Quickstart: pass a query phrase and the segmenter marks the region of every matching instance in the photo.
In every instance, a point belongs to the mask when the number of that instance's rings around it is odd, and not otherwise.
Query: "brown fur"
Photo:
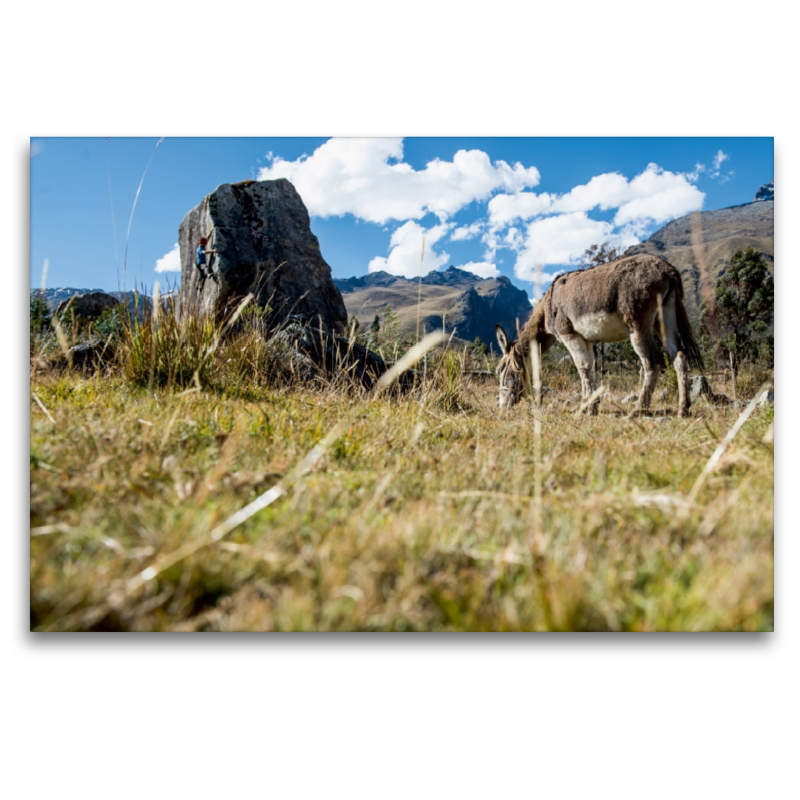
[[[498,371],[501,377],[501,408],[512,405],[520,399],[524,390],[531,341],[536,341],[544,353],[557,338],[567,347],[581,376],[583,400],[587,400],[595,388],[591,347],[592,343],[621,341],[629,336],[643,366],[644,380],[635,411],[640,412],[648,408],[659,370],[658,353],[653,336],[655,330],[672,360],[678,375],[680,417],[689,414],[688,365],[702,368],[702,357],[693,335],[683,303],[683,289],[679,273],[671,264],[656,256],[646,254],[623,258],[591,268],[562,275],[555,279],[521,331],[518,342],[510,342],[501,326],[496,327],[503,356]],[[591,413],[597,413],[596,401],[588,407]]]

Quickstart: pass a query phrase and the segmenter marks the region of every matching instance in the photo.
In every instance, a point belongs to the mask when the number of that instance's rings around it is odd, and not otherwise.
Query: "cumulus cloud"
[[[470,262],[462,265],[458,265],[458,269],[470,272],[482,278],[494,278],[499,276],[499,271],[497,267],[494,263],[482,262]]]
[[[451,256],[445,252],[437,253],[433,246],[447,234],[452,226],[445,223],[426,229],[410,219],[392,234],[390,242],[390,252],[388,257],[375,257],[369,262],[368,273],[384,271],[394,275],[412,278],[427,274],[436,270],[448,262]],[[421,265],[421,257],[423,250],[423,237],[425,242],[424,257]]]
[[[155,271],[161,273],[166,272],[181,271],[180,252],[178,242],[170,251],[156,261]]]
[[[517,220],[526,220],[545,213],[549,211],[552,201],[551,195],[547,193],[538,194],[531,192],[519,192],[515,194],[503,194],[495,196],[490,200],[488,205],[490,225],[500,227],[507,225]]]
[[[629,197],[633,181],[629,183],[627,179],[620,173],[605,173],[594,177],[586,184],[575,187],[568,193],[559,197],[552,205],[553,212],[567,213],[587,211],[597,208],[604,210],[618,207]]]
[[[613,225],[608,222],[593,220],[588,217],[585,212],[576,212],[541,219],[530,223],[527,228],[524,247],[519,253],[514,269],[516,277],[525,281],[534,281],[537,266],[574,263],[592,244],[610,239],[613,233]]]
[[[485,226],[484,221],[480,220],[466,226],[462,226],[457,228],[452,231],[450,238],[453,241],[458,241],[474,239],[481,234]]]
[[[630,182],[625,201],[620,204],[615,219],[615,225],[623,225],[628,222],[649,220],[655,223],[661,223],[702,208],[705,195],[683,175],[666,171],[654,164],[649,164],[647,169]]]
[[[494,261],[498,247],[518,252],[515,273],[521,280],[532,281],[537,265],[576,264],[590,245],[608,241],[616,246],[624,248],[637,243],[650,225],[664,222],[702,208],[705,195],[693,185],[690,174],[672,173],[651,162],[644,171],[629,180],[618,172],[602,174],[562,195],[542,194],[526,191],[495,196],[488,202],[489,226],[482,236],[486,261]],[[587,213],[596,209],[602,211],[617,210],[612,222],[591,219]],[[528,222],[524,232],[510,224],[518,221]],[[702,165],[696,164],[694,178],[703,170]]]
[[[517,163],[512,166],[501,160],[492,163],[485,152],[478,150],[459,150],[450,162],[436,159],[427,163],[424,169],[416,170],[403,161],[403,144],[400,138],[351,139],[329,139],[310,155],[290,162],[275,156],[270,166],[264,167],[258,173],[259,180],[287,178],[295,185],[311,215],[324,217],[351,214],[365,221],[384,223],[390,220],[415,220],[432,211],[442,222],[473,201],[483,201],[498,189],[513,193],[539,184],[540,176],[538,169]]]
[[[490,225],[501,228],[517,220],[523,221],[548,214],[566,214],[591,211],[596,208],[600,210],[619,209],[616,224],[621,225],[637,219],[658,223],[700,209],[705,195],[692,184],[689,175],[669,172],[651,162],[645,170],[630,181],[620,173],[605,173],[594,177],[586,184],[577,186],[564,195],[537,194],[530,192],[496,195],[488,203]],[[702,166],[696,165],[696,172]]]

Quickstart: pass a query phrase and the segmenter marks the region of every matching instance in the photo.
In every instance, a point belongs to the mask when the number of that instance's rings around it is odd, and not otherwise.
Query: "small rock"
[[[690,392],[690,401],[693,403],[697,402],[700,398],[708,395],[711,391],[707,379],[702,375],[692,377]]]
[[[621,404],[626,404],[634,402],[638,399],[638,393],[632,393],[625,397],[621,400]]]
[[[113,349],[108,346],[106,342],[99,340],[92,340],[71,347],[68,351],[67,358],[72,367],[76,369],[89,369],[98,366],[103,359],[109,360],[113,355]]]
[[[690,393],[690,403],[696,403],[701,397],[706,399],[710,403],[716,405],[727,405],[732,402],[726,395],[713,392],[705,376],[699,375],[692,378]]]

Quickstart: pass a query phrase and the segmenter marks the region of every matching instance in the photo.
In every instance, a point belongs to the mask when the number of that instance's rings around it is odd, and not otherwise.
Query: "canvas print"
[[[30,391],[30,625],[32,631],[444,632],[449,631],[773,631],[774,163],[771,137],[617,138],[120,138],[31,138]]]

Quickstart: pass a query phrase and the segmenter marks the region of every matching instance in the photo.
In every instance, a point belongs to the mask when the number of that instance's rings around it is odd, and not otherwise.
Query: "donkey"
[[[646,254],[620,258],[608,263],[561,275],[555,279],[523,328],[517,341],[510,341],[501,325],[495,325],[502,356],[498,369],[500,382],[499,409],[510,408],[520,400],[526,388],[531,392],[530,345],[534,340],[544,353],[557,339],[568,349],[581,377],[583,401],[592,415],[598,412],[599,399],[588,402],[595,389],[594,365],[591,344],[601,342],[619,342],[629,337],[643,367],[643,383],[633,413],[640,414],[648,410],[660,367],[654,332],[658,335],[677,373],[679,393],[678,417],[689,416],[688,369],[690,365],[702,369],[703,361],[683,304],[683,288],[679,272],[659,256]]]

